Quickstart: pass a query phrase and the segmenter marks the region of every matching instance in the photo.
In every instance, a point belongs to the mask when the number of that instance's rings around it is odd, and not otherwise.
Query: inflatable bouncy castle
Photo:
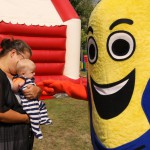
[[[7,38],[22,39],[32,48],[33,52],[32,60],[36,63],[36,82],[50,78],[53,79],[59,79],[61,80],[70,79],[76,82],[79,78],[80,64],[80,40],[81,22],[77,14],[69,1],[70,0],[12,0],[1,0],[0,9],[0,42],[3,38]]]

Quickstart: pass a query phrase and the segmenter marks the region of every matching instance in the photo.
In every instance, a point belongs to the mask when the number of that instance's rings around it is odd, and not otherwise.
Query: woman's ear
[[[10,52],[10,56],[12,57],[16,54],[16,50],[14,49],[13,48]]]

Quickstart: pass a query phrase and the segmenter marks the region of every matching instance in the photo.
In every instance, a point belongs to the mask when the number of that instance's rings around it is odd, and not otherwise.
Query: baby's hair
[[[30,47],[23,41],[18,39],[14,40],[15,39],[3,39],[1,42],[1,46],[2,50],[0,52],[0,57],[2,57],[12,50],[15,49],[18,54],[21,52],[22,53],[29,52],[30,54],[31,55],[32,55],[32,51]]]
[[[18,74],[22,71],[28,68],[33,66],[34,69],[36,67],[34,62],[32,60],[28,59],[20,59],[22,60],[18,61],[16,68]]]

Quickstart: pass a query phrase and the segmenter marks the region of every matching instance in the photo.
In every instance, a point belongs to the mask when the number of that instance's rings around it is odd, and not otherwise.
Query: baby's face
[[[27,69],[25,70],[27,71],[25,71],[23,76],[27,78],[28,78],[32,79],[35,75],[35,67],[31,67],[31,66]]]

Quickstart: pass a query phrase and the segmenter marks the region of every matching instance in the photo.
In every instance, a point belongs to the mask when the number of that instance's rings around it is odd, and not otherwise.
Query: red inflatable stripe
[[[65,79],[63,75],[35,75],[35,82],[37,83],[41,81],[49,79],[56,80],[64,80]]]
[[[36,69],[36,75],[62,75],[63,74],[64,64],[65,63],[36,63],[36,67],[39,69]]]
[[[41,62],[42,64],[42,62],[47,63],[45,62],[50,63],[55,63],[53,62],[61,63],[65,63],[65,50],[62,51],[58,50],[33,50],[32,52],[33,54],[31,58],[33,61],[37,63],[37,62]]]
[[[10,35],[19,35],[23,36],[21,35],[28,36],[39,36],[43,37],[41,36],[48,37],[66,37],[66,32],[67,26],[53,26],[49,27],[43,26],[34,26],[32,25],[28,26],[26,25],[12,24],[9,23],[9,24],[2,22],[0,22],[0,32],[1,34]]]
[[[55,80],[62,80],[66,81],[64,80],[69,81],[67,80],[74,82],[75,83],[79,83],[77,84],[81,83],[82,85],[81,81],[82,79],[81,78],[77,79],[73,79],[66,77],[68,76],[60,75],[52,75],[48,76],[44,75],[40,76],[36,75],[36,79],[35,82],[37,83],[46,79],[46,80],[50,79]]]

